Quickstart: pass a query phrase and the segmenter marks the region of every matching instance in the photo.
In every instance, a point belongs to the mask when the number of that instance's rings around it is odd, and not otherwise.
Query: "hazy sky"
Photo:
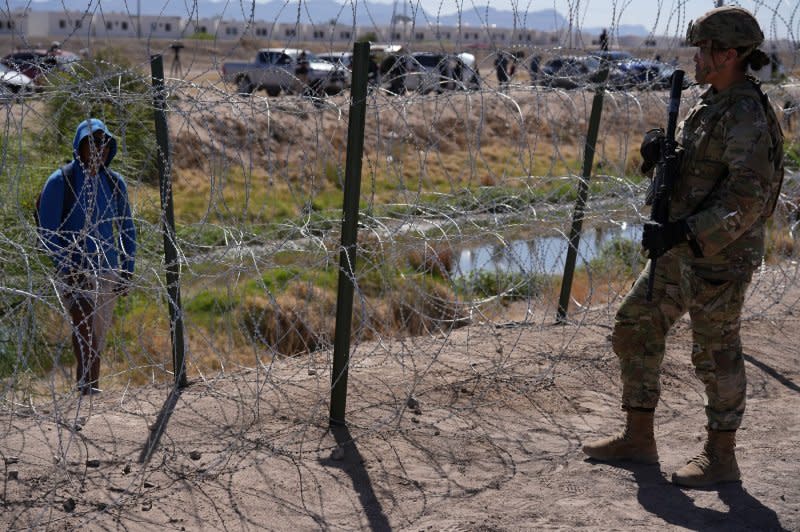
[[[407,0],[406,8],[419,5],[429,12],[447,14],[462,10],[485,8],[487,3],[496,9],[515,10],[521,13],[554,8],[568,19],[571,13],[578,26],[595,27],[616,24],[637,24],[656,30],[656,34],[682,34],[690,20],[695,18],[717,5],[714,0],[487,0],[421,0]],[[791,38],[796,41],[800,39],[800,9],[798,0],[741,0],[723,2],[745,7],[756,15],[767,37]],[[371,1],[392,4],[393,0],[369,0]],[[398,7],[403,5],[402,0],[398,0]]]

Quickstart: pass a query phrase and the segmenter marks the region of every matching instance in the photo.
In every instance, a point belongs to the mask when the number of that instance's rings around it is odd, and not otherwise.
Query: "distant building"
[[[502,48],[507,49],[535,46],[566,46],[572,48],[595,47],[602,44],[595,35],[583,34],[580,30],[545,32],[522,27],[506,28],[489,25],[472,26],[465,24],[458,26],[446,26],[420,20],[414,21],[405,17],[399,17],[391,24],[359,27],[353,25],[332,23],[312,24],[282,23],[266,20],[225,20],[220,17],[204,18],[184,18],[175,16],[143,15],[138,17],[132,13],[64,11],[36,11],[29,9],[0,13],[0,35],[9,35],[27,43],[37,40],[58,40],[67,44],[72,37],[84,42],[88,37],[119,38],[150,38],[168,40],[177,40],[197,34],[205,34],[221,41],[236,41],[244,38],[268,41],[294,46],[304,43],[323,43],[345,45],[352,42],[361,35],[371,34],[381,42],[406,45],[437,42],[465,48]],[[632,48],[653,45],[654,37],[615,36],[614,47]],[[676,46],[680,43],[666,37],[659,37],[659,44],[663,47]],[[607,35],[609,47],[611,37]]]
[[[253,21],[246,29],[247,36],[258,39],[271,39],[276,25],[274,22],[258,21]]]
[[[181,37],[182,18],[175,16],[161,16],[141,15],[141,37],[161,39],[176,39]]]
[[[12,35],[20,32],[20,30],[25,28],[26,22],[26,13],[22,11],[6,12],[0,12],[0,35]]]
[[[211,32],[218,40],[237,40],[245,36],[245,30],[247,27],[247,23],[240,21],[217,19],[215,31]]]
[[[111,38],[120,37],[134,37],[165,39],[176,39],[181,37],[181,17],[144,15],[140,17],[126,13],[112,13],[98,12],[92,19],[92,36]]]
[[[183,28],[185,36],[190,37],[196,34],[207,34],[212,35],[216,33],[218,18],[199,18],[197,19],[193,19],[185,20]]]
[[[27,38],[56,38],[65,41],[73,37],[84,39],[91,35],[91,29],[92,17],[91,13],[76,11],[43,12],[28,10],[23,13],[23,27],[19,29],[19,33]]]
[[[127,14],[115,13],[103,13],[98,15],[94,23],[93,35],[98,36],[111,38],[120,37],[137,37],[137,22],[135,17]]]

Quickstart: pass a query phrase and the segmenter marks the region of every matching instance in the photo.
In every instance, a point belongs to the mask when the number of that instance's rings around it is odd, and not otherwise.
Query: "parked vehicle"
[[[343,66],[321,60],[311,52],[307,50],[287,48],[269,48],[258,50],[254,63],[227,62],[222,65],[222,76],[224,81],[235,84],[239,93],[250,94],[259,89],[263,89],[271,96],[277,96],[282,91],[289,93],[303,93],[309,90],[318,93],[336,94],[346,88],[350,81],[350,72]],[[298,77],[298,63],[303,59],[301,54],[305,54],[305,72]]]
[[[589,55],[598,59],[605,59],[614,63],[634,59],[634,56],[629,52],[622,50],[597,50],[589,53]]]
[[[418,52],[410,55],[410,59],[405,82],[406,89],[425,93],[434,92],[441,93],[444,89],[455,89],[455,81],[453,75],[453,57],[445,54],[422,52]]]
[[[639,59],[631,59],[616,63],[616,67],[621,75],[616,81],[616,88],[623,89],[662,90],[670,88],[672,75],[675,70],[674,66],[659,61]]]
[[[317,54],[317,58],[321,60],[327,61],[335,65],[339,65],[346,68],[352,72],[353,60],[353,52],[332,52],[334,53]]]
[[[600,79],[600,60],[593,56],[569,56],[567,57],[559,57],[548,60],[536,73],[535,78],[532,70],[531,74],[533,83],[543,86],[557,88],[572,89],[598,83]]]
[[[8,97],[12,95],[28,92],[34,88],[34,81],[29,77],[22,73],[14,70],[0,63],[0,98]]]
[[[406,92],[407,73],[412,68],[410,55],[402,51],[391,51],[383,55],[378,67],[379,75],[379,86],[384,87],[392,94],[400,95]]]
[[[338,67],[346,69],[350,74],[347,78],[345,88],[349,88],[351,84],[352,73],[354,56],[353,52],[347,52],[343,51],[341,52],[337,52],[321,54],[316,55],[318,59],[329,62]]]
[[[34,81],[38,85],[43,85],[46,81],[48,73],[57,70],[67,70],[76,62],[80,60],[79,56],[71,52],[66,51],[59,49],[48,50],[37,49],[13,52],[5,56],[0,60],[0,64],[23,74]]]
[[[480,88],[480,79],[476,64],[475,56],[469,53],[451,54],[425,52],[407,53],[399,48],[384,55],[380,63],[379,70],[382,84],[392,93],[401,94],[408,90],[423,93],[435,92],[440,93],[446,90],[471,90]]]

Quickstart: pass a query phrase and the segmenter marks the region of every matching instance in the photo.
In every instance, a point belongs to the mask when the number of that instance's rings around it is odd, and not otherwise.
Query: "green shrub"
[[[89,117],[99,118],[104,121],[117,139],[118,150],[114,165],[125,177],[137,178],[149,184],[158,183],[157,162],[158,151],[156,145],[153,115],[153,100],[149,76],[144,75],[131,65],[125,57],[113,50],[100,51],[94,58],[79,62],[70,72],[62,72],[52,77],[46,100],[47,111],[54,129],[47,131],[40,137],[43,151],[52,150],[52,146],[65,147],[70,153],[75,130],[78,124]]]
[[[617,237],[603,245],[597,256],[590,261],[589,265],[590,269],[606,271],[614,270],[626,273],[634,272],[643,268],[646,260],[641,251],[641,247],[640,242],[621,237]]]
[[[23,374],[42,375],[52,369],[56,359],[60,359],[61,363],[68,366],[74,361],[69,344],[69,337],[50,339],[51,331],[58,330],[56,323],[63,319],[60,315],[36,306],[28,306],[23,299],[3,301],[0,311],[0,378]]]
[[[455,281],[456,289],[465,296],[479,299],[498,296],[507,301],[526,299],[541,293],[546,280],[541,275],[518,272],[494,271],[480,270]]]
[[[201,314],[224,314],[235,309],[238,303],[237,299],[226,293],[222,293],[215,291],[204,290],[196,295],[186,303],[185,307],[187,312],[191,312]]]
[[[378,37],[376,33],[372,31],[370,31],[358,37],[357,42],[375,42],[379,41]]]
[[[784,150],[785,152],[785,165],[790,168],[794,168],[796,169],[800,168],[800,141],[794,141],[790,142],[786,142]]]
[[[212,41],[216,39],[215,35],[211,34],[207,32],[202,32],[198,31],[189,36],[188,38],[196,40]]]

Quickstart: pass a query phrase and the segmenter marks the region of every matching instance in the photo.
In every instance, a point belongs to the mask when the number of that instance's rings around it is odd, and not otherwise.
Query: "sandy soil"
[[[330,353],[271,361],[264,359],[257,368],[226,368],[222,374],[198,380],[177,394],[162,387],[108,390],[89,401],[61,393],[28,402],[8,396],[0,414],[3,425],[0,454],[4,460],[1,526],[9,530],[482,530],[800,530],[800,371],[797,266],[791,264],[759,273],[748,301],[743,333],[748,375],[748,408],[736,448],[744,482],[709,490],[682,490],[669,484],[669,475],[700,449],[704,435],[703,392],[690,364],[691,334],[687,321],[679,322],[671,338],[663,370],[663,399],[656,416],[660,464],[653,466],[610,465],[588,462],[579,450],[582,441],[620,429],[618,367],[608,339],[616,303],[582,311],[568,325],[554,326],[552,301],[509,309],[510,322],[499,325],[480,322],[446,334],[355,345],[348,385],[347,425],[329,431]],[[206,118],[172,126],[175,136],[209,127]],[[214,63],[206,58],[199,63],[204,70]]]
[[[356,346],[350,372],[346,427],[328,431],[329,353],[284,360],[194,383],[177,395],[158,388],[112,390],[81,404],[72,396],[57,396],[4,414],[0,451],[6,461],[1,524],[8,529],[99,530],[540,530],[544,529],[627,530],[800,530],[800,374],[796,347],[800,342],[795,265],[759,273],[748,301],[743,333],[748,373],[748,409],[736,448],[744,481],[709,490],[682,490],[669,484],[669,475],[700,449],[703,435],[702,387],[691,372],[689,322],[679,322],[670,340],[663,373],[663,396],[656,420],[661,463],[654,466],[612,465],[588,462],[579,450],[582,440],[620,428],[618,367],[608,341],[614,306],[603,306],[574,316],[575,323],[552,326],[553,308],[514,309],[528,319],[500,325],[475,324],[446,335]]]

